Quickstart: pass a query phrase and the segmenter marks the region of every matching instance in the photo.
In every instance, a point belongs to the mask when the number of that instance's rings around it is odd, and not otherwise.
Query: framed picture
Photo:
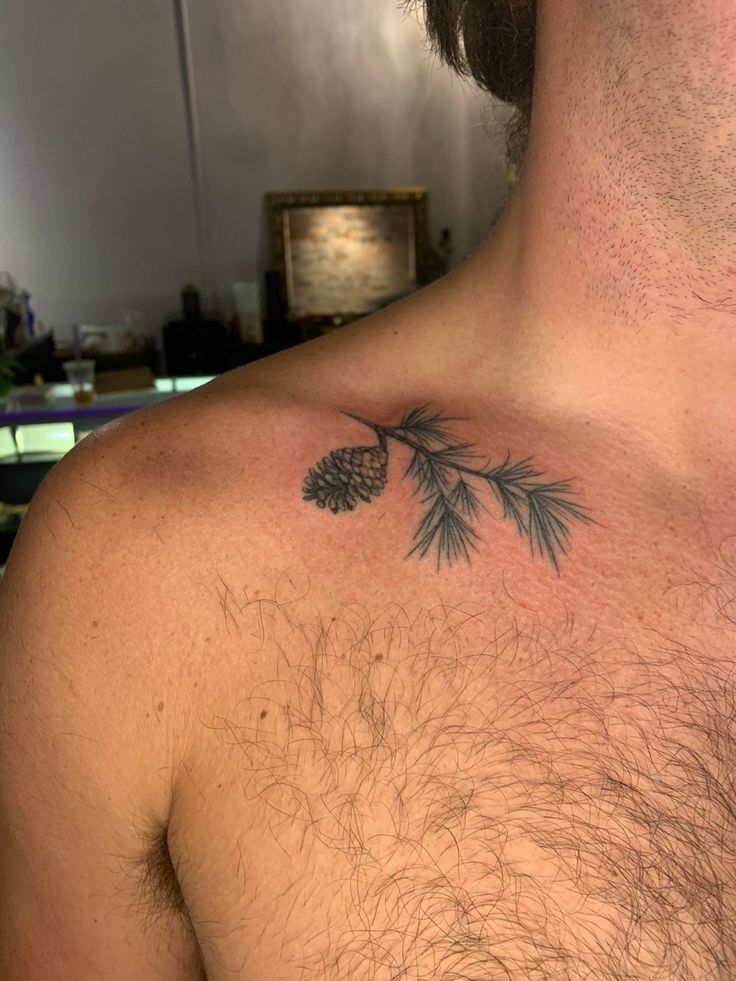
[[[313,192],[269,193],[266,197],[268,211],[273,266],[281,273],[288,319],[293,322],[326,326],[343,324],[361,317],[414,290],[426,281],[425,266],[428,255],[427,188],[411,187],[398,189],[348,192]]]

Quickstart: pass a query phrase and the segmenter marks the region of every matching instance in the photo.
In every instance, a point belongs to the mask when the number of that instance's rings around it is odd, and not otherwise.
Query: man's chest
[[[735,692],[727,653],[733,638],[724,620],[720,636],[691,624],[686,637],[642,634],[609,641],[533,618],[488,615],[446,606],[411,611],[388,606],[379,615],[356,606],[307,624],[266,603],[259,610],[259,643],[243,639],[258,670],[228,666],[217,693],[198,705],[201,732],[180,772],[172,817],[172,853],[210,978],[384,978],[729,977],[736,971],[736,954],[728,943],[736,924],[736,791],[731,777],[736,768]]]

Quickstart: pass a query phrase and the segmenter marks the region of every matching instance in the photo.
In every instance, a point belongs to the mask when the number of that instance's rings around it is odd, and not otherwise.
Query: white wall
[[[269,257],[262,200],[266,191],[336,189],[422,184],[430,187],[430,216],[435,239],[443,226],[452,227],[459,259],[482,240],[499,209],[507,184],[501,144],[480,125],[487,99],[428,55],[421,25],[400,10],[397,0],[195,0],[190,5],[211,225],[210,234],[216,294],[226,295],[233,280],[253,278]],[[508,111],[499,106],[498,119],[505,119]]]
[[[202,130],[215,297],[229,305],[231,282],[258,276],[268,260],[262,197],[269,190],[373,187],[422,183],[430,186],[432,228],[452,227],[460,256],[480,242],[500,206],[506,185],[500,144],[489,137],[480,124],[484,100],[426,55],[419,25],[400,11],[398,0],[189,0],[198,100]],[[125,306],[142,309],[154,334],[164,315],[177,309],[179,288],[187,281],[200,278],[184,111],[171,0],[0,0],[0,263],[33,292],[36,313],[63,338],[75,322],[114,323]]]
[[[114,323],[125,306],[141,308],[155,327],[168,310],[177,309],[180,286],[198,272],[188,157],[172,5],[160,0],[0,0],[0,269],[7,269],[34,294],[32,303],[38,315],[63,338],[73,322]]]

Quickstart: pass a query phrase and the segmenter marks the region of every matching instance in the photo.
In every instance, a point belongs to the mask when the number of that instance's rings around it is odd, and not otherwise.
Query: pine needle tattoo
[[[404,476],[412,478],[427,510],[415,533],[413,546],[409,553],[423,557],[434,550],[438,569],[461,558],[468,562],[480,539],[476,527],[483,507],[479,491],[484,487],[491,490],[501,508],[503,518],[513,520],[521,537],[529,540],[531,553],[547,559],[559,573],[559,557],[566,554],[572,521],[593,522],[587,508],[571,499],[571,480],[546,482],[529,458],[512,463],[509,454],[499,466],[483,462],[472,443],[458,441],[446,425],[460,420],[445,417],[423,406],[407,413],[396,427],[380,425],[353,413],[343,413],[372,429],[379,441],[374,445],[346,447],[332,451],[309,470],[303,489],[303,498],[333,512],[350,511],[361,501],[368,503],[383,492],[386,482],[390,439],[408,447],[414,452]]]

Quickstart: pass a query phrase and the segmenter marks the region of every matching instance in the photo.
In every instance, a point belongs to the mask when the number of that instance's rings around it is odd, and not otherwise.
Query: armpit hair
[[[168,821],[163,823],[139,814],[135,819],[137,834],[140,844],[134,854],[110,856],[117,863],[120,902],[126,901],[126,906],[134,908],[139,915],[142,928],[148,930],[159,928],[164,920],[191,930],[191,922],[177,871],[173,863],[169,845],[170,827]]]

